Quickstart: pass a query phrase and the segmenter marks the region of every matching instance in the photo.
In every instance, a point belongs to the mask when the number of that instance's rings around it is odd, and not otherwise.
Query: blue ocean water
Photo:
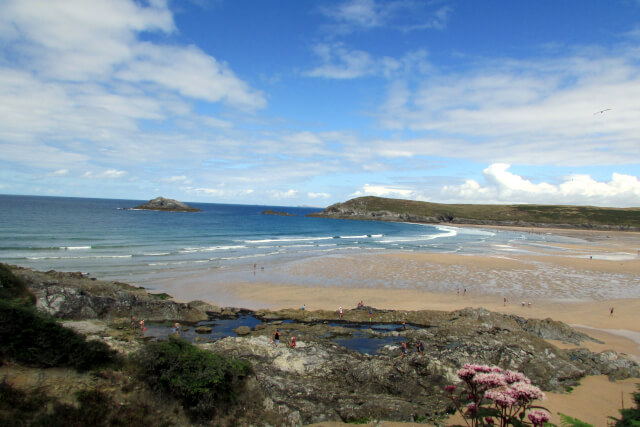
[[[388,222],[341,220],[305,217],[307,213],[318,212],[319,208],[284,207],[194,203],[189,204],[202,209],[201,213],[159,212],[127,209],[146,201],[28,196],[0,195],[0,261],[41,270],[80,271],[102,279],[141,283],[160,278],[170,278],[193,272],[242,268],[312,257],[374,251],[424,251],[474,254],[495,251],[519,251],[509,244],[514,242],[536,244],[551,241],[567,241],[563,237],[546,235]],[[288,212],[296,216],[262,215],[266,209]]]

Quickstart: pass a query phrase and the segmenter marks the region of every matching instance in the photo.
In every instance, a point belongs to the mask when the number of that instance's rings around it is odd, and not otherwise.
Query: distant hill
[[[443,204],[369,196],[352,199],[346,202],[332,205],[320,212],[308,216],[366,220],[399,221],[440,224],[462,224],[570,228],[640,231],[640,208],[605,208],[586,206],[544,205],[491,205],[469,204]]]
[[[173,199],[169,199],[161,197],[158,197],[144,204],[137,206],[131,209],[148,210],[164,211],[183,212],[199,212],[202,210],[195,208],[191,207],[186,204]]]

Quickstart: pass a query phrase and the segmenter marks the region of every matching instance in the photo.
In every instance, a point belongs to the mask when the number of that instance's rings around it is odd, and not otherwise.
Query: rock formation
[[[131,209],[142,210],[171,211],[176,212],[201,212],[201,210],[196,208],[191,207],[186,204],[173,199],[169,199],[161,197],[158,197],[144,204],[137,206]]]
[[[577,345],[591,338],[560,322],[493,313],[481,308],[468,308],[452,312],[379,310],[371,307],[344,310],[343,319],[339,322],[334,311],[268,310],[251,311],[227,307],[223,308],[196,301],[185,304],[159,298],[141,289],[123,283],[94,280],[79,273],[39,272],[12,266],[14,274],[23,278],[37,298],[37,306],[59,318],[74,319],[65,323],[106,343],[112,348],[124,353],[133,353],[142,347],[142,338],[126,334],[131,314],[147,322],[171,320],[193,327],[199,321],[250,315],[262,322],[252,328],[241,326],[235,329],[237,335],[197,345],[222,355],[241,357],[252,364],[251,390],[262,401],[264,414],[278,414],[290,425],[329,421],[355,422],[359,420],[437,421],[453,409],[443,390],[445,386],[457,382],[456,371],[466,363],[488,364],[522,372],[544,391],[562,391],[574,386],[586,375],[607,375],[613,379],[640,377],[638,364],[612,351],[592,352]],[[387,341],[376,354],[365,354],[338,344],[357,339]],[[568,350],[559,349],[544,339],[553,339],[575,344],[576,348]],[[280,344],[277,348],[270,340],[276,328],[281,332]],[[403,357],[398,344],[405,341],[411,351]],[[296,336],[298,344],[293,348],[286,346],[292,336]],[[420,340],[425,344],[422,355],[415,350]],[[368,323],[369,308],[373,313],[375,324]],[[209,341],[205,334],[199,341]]]

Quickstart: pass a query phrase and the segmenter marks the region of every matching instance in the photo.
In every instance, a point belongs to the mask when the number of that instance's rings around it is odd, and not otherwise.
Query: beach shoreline
[[[578,244],[549,244],[520,253],[517,247],[510,253],[489,255],[447,254],[412,252],[387,252],[310,258],[280,266],[264,265],[218,279],[211,275],[195,274],[177,283],[161,283],[159,288],[181,300],[200,299],[221,305],[271,309],[298,308],[305,304],[307,310],[336,310],[341,306],[347,310],[355,307],[359,301],[376,308],[411,311],[420,310],[453,311],[471,307],[527,318],[551,319],[565,322],[601,342],[581,342],[582,347],[595,352],[612,350],[640,362],[640,232],[537,228],[529,230],[518,227],[463,226],[487,230],[506,230],[547,234],[552,233],[581,240]],[[596,425],[604,425],[608,416],[617,416],[621,395],[629,403],[637,380],[610,382],[604,377],[587,377],[572,394],[548,393],[547,401],[541,403],[552,411],[552,422],[560,423],[557,412],[569,414]],[[577,346],[551,341],[554,345],[564,348],[572,348]],[[285,269],[289,283],[278,281]],[[606,390],[607,399],[598,400],[600,390]],[[433,285],[447,282],[447,287]],[[316,282],[310,282],[307,277],[313,277]]]

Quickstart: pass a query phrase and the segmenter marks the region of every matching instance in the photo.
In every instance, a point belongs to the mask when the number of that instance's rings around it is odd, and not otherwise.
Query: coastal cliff
[[[169,199],[161,197],[158,197],[144,204],[135,207],[130,209],[141,210],[153,210],[160,211],[183,212],[201,212],[201,210],[197,208],[194,208],[186,204],[179,201],[173,199]]]
[[[612,379],[640,377],[640,369],[636,363],[612,351],[592,352],[584,348],[563,350],[545,340],[552,339],[577,345],[591,338],[560,322],[493,313],[481,308],[469,308],[452,312],[383,310],[370,307],[347,308],[341,321],[333,311],[291,309],[278,311],[223,308],[201,302],[177,303],[165,294],[154,294],[123,283],[94,280],[79,273],[43,272],[8,266],[35,297],[37,309],[64,321],[63,325],[78,331],[91,340],[103,343],[119,353],[145,362],[144,370],[155,364],[153,337],[141,335],[136,325],[130,326],[130,315],[146,320],[181,322],[183,332],[196,327],[199,320],[218,321],[250,317],[257,321],[252,327],[237,327],[237,334],[229,333],[226,338],[216,339],[199,336],[188,359],[215,357],[250,364],[251,368],[235,386],[235,404],[222,400],[216,404],[215,423],[222,425],[301,425],[313,422],[370,420],[437,421],[451,412],[450,402],[443,392],[444,387],[455,382],[457,370],[467,363],[493,364],[522,372],[544,390],[561,391],[575,386],[584,375],[607,375]],[[126,402],[118,408],[136,408],[137,402],[158,402],[157,390],[116,367],[104,370],[92,380],[69,373],[64,375],[74,380],[56,379],[38,369],[15,366],[4,369],[8,378],[39,377],[39,384],[50,384],[46,392],[66,399],[70,388],[86,383],[103,391],[103,399]],[[199,421],[187,420],[188,411],[202,403],[171,400],[164,396],[154,413],[156,418],[166,417],[170,425],[199,425]],[[337,343],[362,341],[389,342],[373,354],[363,353]],[[271,339],[278,327],[282,344],[276,348]],[[406,342],[410,350],[409,355],[402,356],[398,341]],[[170,340],[168,344],[189,350],[189,343]],[[293,336],[297,337],[297,346],[293,349],[285,344]],[[423,355],[414,350],[421,340],[425,345]],[[376,324],[369,322],[369,311]]]
[[[640,208],[603,208],[587,206],[533,205],[483,205],[461,204],[443,204],[369,196],[352,199],[346,202],[333,204],[320,212],[308,216],[348,219],[408,222],[435,224],[461,224],[495,226],[506,226],[585,229],[602,230],[640,231]]]

